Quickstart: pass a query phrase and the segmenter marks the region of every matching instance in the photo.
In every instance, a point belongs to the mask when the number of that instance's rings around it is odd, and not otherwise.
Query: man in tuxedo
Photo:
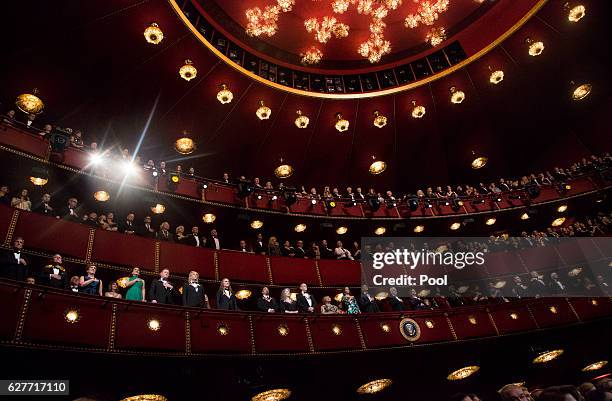
[[[540,275],[539,275],[537,271],[533,271],[530,273],[531,277],[528,287],[530,296],[540,297],[546,295],[547,290],[547,286]]]
[[[125,221],[120,224],[119,227],[119,231],[125,234],[131,235],[135,234],[136,230],[136,227],[134,222],[135,216],[134,212],[129,212],[126,217]]]
[[[45,193],[42,197],[40,203],[36,204],[34,207],[33,211],[42,214],[51,216],[53,214],[54,210],[50,203],[51,201],[51,195],[47,193]]]
[[[198,281],[199,279],[199,273],[195,271],[189,271],[188,281],[183,285],[182,302],[183,306],[205,308],[210,309],[208,298],[204,293],[204,289]]]
[[[67,276],[66,269],[62,265],[63,260],[61,254],[55,254],[53,258],[51,263],[44,266],[41,271],[40,276],[40,284],[47,285],[56,288],[62,289],[67,287]]]
[[[160,272],[160,279],[152,281],[149,290],[149,298],[152,303],[167,304],[173,304],[173,287],[168,280],[169,274],[169,269],[165,268]]]
[[[257,307],[258,311],[263,312],[270,313],[274,313],[278,311],[278,305],[275,299],[269,295],[269,287],[262,287],[262,296],[258,298],[257,303]]]
[[[78,200],[73,197],[68,199],[68,205],[59,210],[58,214],[55,216],[59,219],[62,219],[75,222],[79,221],[78,209],[77,208],[78,204]]]
[[[206,246],[213,249],[220,250],[221,248],[221,244],[216,229],[212,229],[210,233],[210,237],[206,242]]]
[[[155,230],[152,225],[152,220],[150,216],[146,216],[143,220],[143,224],[142,225],[137,231],[138,234],[144,237],[150,238],[154,238],[156,233]]]
[[[321,259],[333,259],[334,257],[333,251],[329,248],[327,241],[328,240],[323,239],[322,241],[321,239],[321,244],[319,247]]]
[[[0,276],[15,280],[24,281],[28,277],[29,269],[29,264],[21,253],[24,245],[24,239],[21,237],[16,237],[13,243],[13,248],[7,251],[3,251],[0,255]]]
[[[399,297],[398,296],[397,290],[394,286],[389,289],[389,295],[387,299],[393,311],[403,311],[407,309],[405,304],[403,300]]]
[[[264,242],[262,233],[257,233],[255,242],[254,247],[254,252],[257,254],[265,255],[266,253],[266,247]]]
[[[197,226],[193,226],[191,232],[192,233],[187,236],[186,244],[197,247],[204,247],[206,242],[204,238],[199,235],[199,227]]]
[[[4,204],[5,205],[10,206],[11,202],[10,191],[8,186],[6,185],[1,185],[0,188],[0,204]]]
[[[87,215],[86,215],[84,220],[83,221],[84,224],[89,226],[93,228],[97,228],[98,227],[98,223],[97,221],[98,217],[97,213],[92,211]]]
[[[555,272],[554,272],[550,274],[550,280],[549,285],[550,293],[558,295],[567,293],[567,286],[561,282],[557,273]]]
[[[240,240],[239,242],[239,246],[238,250],[239,252],[248,253],[253,253],[253,252],[247,245],[246,241],[244,240]]]
[[[170,228],[170,224],[165,221],[161,223],[160,228],[156,235],[156,238],[160,241],[167,241],[172,242],[173,240],[173,234],[169,232]]]
[[[299,240],[296,242],[296,246],[294,249],[296,259],[297,258],[306,258],[306,253],[303,247],[303,241]]]
[[[298,310],[301,313],[314,313],[316,309],[317,303],[314,297],[308,291],[307,284],[303,283],[299,286],[300,290],[296,298]]]
[[[358,300],[358,304],[362,312],[367,313],[376,313],[380,311],[378,306],[374,297],[369,294],[369,290],[368,286],[364,284],[361,288],[361,294]]]

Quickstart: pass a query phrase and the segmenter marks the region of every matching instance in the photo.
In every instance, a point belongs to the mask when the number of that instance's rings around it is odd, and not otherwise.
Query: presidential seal
[[[416,321],[410,318],[405,318],[400,321],[399,326],[400,332],[405,339],[411,342],[417,341],[420,337],[421,333],[420,327]]]

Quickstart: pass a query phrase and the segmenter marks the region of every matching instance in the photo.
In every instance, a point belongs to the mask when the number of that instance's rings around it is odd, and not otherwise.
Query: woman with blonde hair
[[[282,290],[279,303],[280,307],[280,312],[283,313],[298,314],[298,309],[297,302],[291,298],[291,293],[289,287]]]
[[[271,236],[269,239],[268,244],[268,255],[271,256],[279,256],[281,255],[280,246],[275,236]]]
[[[322,300],[321,311],[322,314],[337,314],[339,311],[338,307],[332,304],[331,301],[332,301],[330,296],[324,296]]]
[[[190,271],[189,273],[187,282],[184,283],[182,290],[182,296],[183,306],[192,307],[196,307],[210,309],[208,298],[204,292],[204,290],[201,284],[199,284],[199,273],[196,271]]]

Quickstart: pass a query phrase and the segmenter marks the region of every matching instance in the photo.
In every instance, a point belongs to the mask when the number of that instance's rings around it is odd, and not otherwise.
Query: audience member
[[[262,312],[272,313],[277,312],[279,307],[274,298],[270,296],[268,287],[262,287],[262,295],[257,300],[257,309]]]
[[[324,296],[322,299],[321,309],[321,313],[324,314],[335,314],[339,313],[339,308],[331,303],[332,300],[330,296]]]
[[[131,274],[126,283],[125,286],[127,290],[125,298],[127,300],[142,301],[146,301],[145,286],[145,281],[139,277],[140,273],[140,269],[137,267],[133,267]]]
[[[107,291],[103,296],[108,297],[120,299],[122,298],[122,296],[118,291],[118,285],[116,281],[112,281],[109,286],[109,291]]]
[[[300,291],[297,295],[296,300],[299,312],[304,313],[314,313],[317,303],[314,297],[308,292],[308,288],[306,283],[301,283],[299,287]]]
[[[103,286],[102,281],[95,277],[95,275],[97,268],[95,265],[91,264],[86,266],[86,275],[80,277],[79,285],[81,293],[93,295],[103,296],[102,290]]]
[[[190,271],[189,273],[187,282],[183,285],[182,294],[182,302],[183,306],[203,308],[210,309],[208,298],[204,291],[203,287],[199,283],[199,273],[195,271]]]
[[[229,278],[224,278],[221,282],[219,289],[216,296],[216,303],[217,309],[228,310],[239,310],[236,298],[232,290],[231,284]]]
[[[290,288],[284,288],[281,293],[279,305],[279,312],[284,313],[295,314],[299,312],[297,302],[291,298]]]
[[[160,273],[160,278],[151,282],[149,290],[149,298],[152,303],[167,304],[173,304],[174,302],[173,298],[174,294],[173,290],[174,288],[168,280],[170,272],[168,268],[163,268]]]
[[[41,284],[51,286],[51,287],[63,289],[67,286],[66,280],[67,278],[66,273],[66,269],[62,265],[62,256],[59,254],[55,254],[52,259],[51,263],[43,267],[40,276],[40,280],[39,280]]]
[[[18,236],[14,240],[12,249],[4,251],[5,250],[0,251],[0,276],[14,280],[23,281],[29,276],[29,264],[25,257],[22,253],[24,244],[25,242],[23,238]]]

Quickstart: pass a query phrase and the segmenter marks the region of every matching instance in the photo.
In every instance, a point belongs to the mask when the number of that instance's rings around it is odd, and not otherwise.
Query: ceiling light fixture
[[[189,81],[193,79],[197,76],[197,70],[193,64],[192,60],[186,59],[184,65],[179,69],[179,73],[180,77],[187,81]]]
[[[344,226],[341,226],[336,229],[336,233],[339,235],[343,235],[347,233],[348,232],[348,228]]]
[[[342,113],[337,113],[336,116],[337,121],[335,125],[336,130],[340,132],[344,132],[348,130],[350,124],[349,121],[343,118]]]
[[[485,223],[487,226],[491,226],[495,224],[496,222],[496,218],[491,217],[493,218],[488,218]]]
[[[99,190],[99,191],[94,192],[93,196],[95,200],[99,201],[100,202],[105,202],[109,200],[110,199],[110,195],[107,191],[103,190]]]
[[[464,101],[466,97],[464,92],[460,90],[459,90],[454,86],[453,85],[450,89],[451,95],[450,100],[451,98],[451,103],[456,104],[460,104]]]
[[[215,215],[212,213],[207,213],[203,215],[202,219],[204,223],[208,224],[212,224],[216,219],[216,215]]]
[[[259,220],[253,220],[252,222],[251,220],[250,227],[253,229],[260,229],[264,225],[263,221]]]
[[[274,36],[278,28],[277,22],[282,8],[277,5],[273,6],[267,5],[263,11],[258,7],[251,8],[246,10],[245,13],[247,20],[246,33],[250,36],[258,36],[265,35],[269,37]]]
[[[547,363],[555,359],[556,359],[564,353],[564,349],[558,349],[556,350],[548,351],[540,353],[540,354],[533,359],[532,363],[537,364],[543,363]]]
[[[426,109],[425,107],[421,105],[417,105],[417,103],[414,99],[412,102],[413,107],[412,112],[411,114],[413,118],[422,118],[426,113]]]
[[[455,222],[450,225],[450,229],[454,231],[459,229],[461,227],[461,223],[457,222]]]
[[[551,226],[556,227],[560,226],[565,222],[566,218],[564,217],[560,217],[556,219],[551,223]]]
[[[488,158],[484,156],[476,156],[476,152],[472,151],[472,154],[474,158],[471,163],[472,170],[473,169],[479,169],[485,167],[488,161]]]
[[[520,217],[521,220],[528,220],[530,218],[529,214],[525,212],[526,213],[523,213]]]
[[[164,396],[156,394],[140,394],[142,395],[137,395],[128,397],[121,400],[119,401],[167,401],[167,398]]]
[[[606,360],[600,360],[602,361],[595,362],[588,365],[581,369],[584,372],[588,372],[598,370],[602,368],[608,364],[608,361]]]
[[[434,27],[428,31],[425,41],[431,45],[433,47],[435,47],[439,45],[447,39],[446,32],[444,28],[442,27]]]
[[[296,232],[300,233],[305,231],[307,227],[305,224],[297,224],[294,228],[295,232]]]
[[[383,115],[381,115],[379,111],[375,110],[373,114],[374,114],[374,116],[373,125],[378,128],[382,128],[387,125],[387,117]]]
[[[572,99],[576,101],[579,101],[584,99],[589,96],[592,90],[592,85],[588,83],[585,83],[575,87],[572,93]],[[573,81],[571,82],[572,86],[576,84]]]
[[[37,88],[33,88],[32,93],[28,93],[20,94],[16,99],[15,104],[18,108],[18,109],[27,114],[37,115],[41,113],[44,108],[44,104],[42,100],[37,96],[39,92]]]
[[[505,74],[503,70],[497,70],[493,71],[493,69],[489,66],[488,68],[491,73],[490,72],[489,82],[496,85],[501,83],[504,79]]]
[[[223,83],[219,86],[221,86],[221,90],[217,93],[217,97],[218,101],[222,104],[227,104],[231,102],[233,98],[233,93],[229,90],[227,84]]]
[[[313,46],[311,46],[311,47],[301,54],[301,60],[302,64],[308,65],[312,65],[317,64],[322,60],[323,54],[321,50]]]
[[[386,228],[381,226],[382,227],[379,227],[374,230],[374,234],[378,236],[385,234],[386,230]]]
[[[545,48],[543,42],[539,41],[535,41],[529,37],[525,38],[525,42],[528,46],[528,51],[529,55],[535,57],[541,55]]]
[[[416,233],[420,233],[424,231],[425,229],[426,228],[422,225],[418,225],[414,227],[413,231]]]
[[[384,378],[386,379],[379,379],[371,381],[362,385],[356,390],[358,394],[373,394],[378,393],[386,389],[392,385],[393,380]]]
[[[564,204],[565,205],[560,205],[557,209],[558,212],[561,213],[565,212],[568,208],[568,206]]]
[[[157,23],[152,23],[147,27],[144,32],[144,36],[147,42],[153,44],[157,45],[158,44],[163,40],[164,36],[162,31]]]
[[[332,7],[333,12],[338,14],[342,14],[347,11],[350,3],[349,0],[334,0],[331,5]]]
[[[467,366],[457,370],[451,373],[447,376],[447,380],[452,381],[460,380],[465,379],[470,376],[477,372],[480,368],[479,366],[475,365],[473,366]]]
[[[281,157],[280,162],[281,164],[277,167],[275,168],[274,173],[275,176],[280,179],[285,179],[291,177],[293,174],[294,170],[292,166],[288,164],[283,163],[283,159]]]
[[[573,6],[569,3],[571,2],[566,2],[564,5],[564,9],[569,12],[568,13],[568,20],[573,23],[579,22],[581,20],[585,17],[586,13],[586,9],[584,5],[580,4]]]
[[[262,392],[258,394],[251,398],[251,401],[281,401],[287,399],[291,394],[291,390],[284,388],[282,389],[274,389]]]
[[[435,1],[425,1],[421,2],[416,14],[411,14],[406,17],[404,23],[405,27],[413,29],[418,27],[421,24],[430,26],[433,25],[438,18],[440,13],[447,11],[449,4],[449,0],[439,0]]]
[[[295,124],[297,128],[303,129],[307,128],[309,123],[309,119],[305,114],[304,116],[301,110],[297,110],[296,113],[298,116],[295,120]]]
[[[151,209],[152,213],[157,214],[161,214],[165,212],[165,208],[166,209],[164,205],[160,203],[158,203],[151,207]]]
[[[391,46],[390,41],[384,39],[384,35],[376,33],[372,33],[366,42],[361,43],[358,48],[358,52],[361,56],[366,58],[372,63],[376,63],[380,61],[383,55],[389,54],[391,51]]]
[[[369,172],[374,175],[378,175],[382,173],[386,170],[387,166],[385,161],[380,160],[376,160],[376,156],[372,156],[373,161],[369,167]]]
[[[259,101],[260,106],[256,111],[256,113],[257,117],[261,120],[266,120],[270,118],[271,114],[271,109],[265,105],[263,99]]]
[[[191,154],[195,151],[197,147],[194,141],[189,136],[188,132],[185,129],[182,133],[182,137],[178,138],[175,142],[175,150],[179,153],[183,155]]]

